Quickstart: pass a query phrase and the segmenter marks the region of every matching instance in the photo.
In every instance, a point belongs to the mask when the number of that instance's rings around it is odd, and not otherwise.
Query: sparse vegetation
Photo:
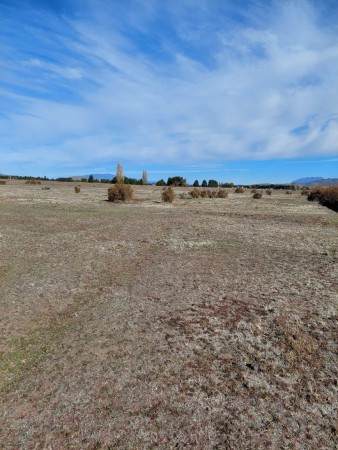
[[[26,186],[24,181],[12,180],[1,187],[0,306],[0,385],[1,449],[192,449],[201,450],[294,449],[337,450],[335,414],[337,404],[336,323],[337,295],[336,271],[338,251],[336,213],[307,201],[300,194],[286,197],[285,191],[277,191],[261,205],[253,201],[249,188],[243,196],[230,194],[228,200],[178,201],[169,206],[159,203],[162,187],[133,186],[135,202],[115,207],[106,202],[108,186],[99,184],[82,186],[87,195],[72,195],[75,184],[44,183],[51,191]],[[174,188],[176,195],[189,192],[191,188]]]
[[[115,185],[108,189],[108,201],[111,202],[126,202],[132,199],[133,194],[133,190],[131,186],[130,185],[120,184],[115,184]]]
[[[163,190],[162,195],[162,201],[166,203],[171,203],[174,201],[175,195],[173,188],[170,186]]]
[[[245,191],[246,190],[242,187],[237,187],[234,192],[235,193],[244,193]]]
[[[262,197],[262,193],[260,192],[255,192],[253,196],[254,199],[261,199]]]

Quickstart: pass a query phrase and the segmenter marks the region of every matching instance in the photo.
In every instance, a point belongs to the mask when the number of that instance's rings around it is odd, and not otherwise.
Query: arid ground
[[[107,185],[83,185],[80,193],[74,193],[74,184],[45,182],[31,186],[14,180],[0,188],[0,449],[277,449],[336,449],[337,366],[335,338],[338,296],[338,214],[306,199],[299,193],[276,192],[255,201],[249,191],[243,194],[230,193],[227,199],[190,199],[185,188],[176,188],[177,196],[172,205],[161,203],[161,187],[137,187],[134,201],[127,204],[107,203]]]

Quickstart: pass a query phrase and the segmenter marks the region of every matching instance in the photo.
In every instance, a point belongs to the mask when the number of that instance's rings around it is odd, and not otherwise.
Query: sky
[[[151,181],[178,175],[187,178],[189,182],[213,179],[238,183],[287,182],[307,176],[338,177],[338,2],[334,0],[12,0],[0,0],[0,173],[52,177],[99,173],[115,173],[117,163],[121,162],[126,176],[140,178],[145,168]]]

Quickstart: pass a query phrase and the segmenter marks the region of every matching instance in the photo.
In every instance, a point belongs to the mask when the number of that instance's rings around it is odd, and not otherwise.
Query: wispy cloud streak
[[[124,2],[80,2],[71,11],[46,9],[18,5],[2,7],[3,50],[0,100],[3,106],[0,127],[0,151],[9,165],[19,160],[48,165],[64,165],[81,163],[105,166],[106,162],[118,159],[140,163],[208,163],[247,159],[268,159],[331,156],[337,155],[338,130],[336,93],[338,89],[338,57],[337,30],[333,23],[338,9],[327,2],[329,10],[321,10],[315,2],[253,2],[250,6],[245,2],[217,2],[185,0],[181,2],[134,1]]]

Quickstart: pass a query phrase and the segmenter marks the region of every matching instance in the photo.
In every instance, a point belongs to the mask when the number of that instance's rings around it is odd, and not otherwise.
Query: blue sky
[[[334,0],[242,0],[0,0],[0,173],[58,176],[114,172],[118,161],[122,163],[126,175],[139,177],[145,168],[151,180],[177,175],[186,176],[190,182],[210,178],[238,183],[285,182],[304,176],[338,177],[338,3]]]

